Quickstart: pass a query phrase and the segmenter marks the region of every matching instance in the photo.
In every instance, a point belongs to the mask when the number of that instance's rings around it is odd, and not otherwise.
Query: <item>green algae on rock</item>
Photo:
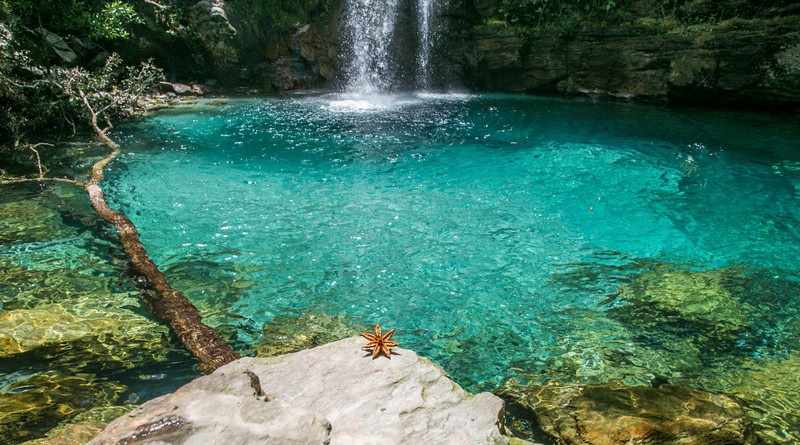
[[[628,284],[622,286],[617,294],[620,300],[642,307],[655,310],[665,314],[675,314],[682,320],[704,325],[723,332],[731,332],[747,327],[749,323],[747,314],[752,308],[736,300],[726,285],[726,281],[735,277],[735,272],[727,269],[713,271],[697,272],[666,270],[657,270],[643,273]]]
[[[113,405],[125,390],[125,386],[100,380],[90,374],[79,374],[67,376],[54,371],[50,371],[16,379],[0,385],[0,437],[11,440],[12,444],[37,437],[57,424],[66,419],[94,407]]]
[[[271,357],[311,348],[336,341],[358,334],[366,328],[341,315],[333,316],[325,314],[311,313],[306,313],[298,317],[291,317],[285,316],[277,317],[264,326],[262,339],[257,349],[257,357]]]
[[[24,267],[0,257],[0,307],[7,310],[20,309],[30,309],[43,304],[60,304],[64,305],[68,302],[90,301],[100,299],[104,301],[114,300],[118,296],[123,295],[122,291],[134,291],[135,289],[129,279],[121,276],[122,271],[105,261],[88,258],[85,252],[78,251],[75,258],[56,257],[58,251],[38,257],[40,270]],[[60,264],[67,261],[76,263],[67,265]],[[51,264],[51,268],[44,268],[43,264]]]
[[[712,390],[727,393],[742,400],[747,414],[755,426],[755,432],[765,443],[787,445],[800,443],[800,352],[795,352],[784,358],[765,360],[748,360],[743,364],[739,364],[732,370],[723,370],[704,380],[703,385]]]
[[[697,347],[687,340],[670,343],[659,348],[643,344],[630,329],[619,322],[608,318],[601,313],[586,311],[570,311],[561,327],[563,333],[559,333],[545,363],[541,374],[524,376],[530,381],[539,384],[551,381],[566,384],[603,384],[611,382],[622,382],[628,385],[648,385],[658,379],[674,380],[685,376],[687,372],[701,366],[701,354]]]
[[[52,365],[58,364],[68,366],[91,364],[96,367],[109,368],[132,368],[140,364],[164,359],[169,346],[167,328],[129,310],[103,306],[90,300],[80,304],[65,306],[50,304],[30,309],[22,309],[0,312],[0,359],[12,358],[20,354],[34,354],[48,359]]]
[[[44,241],[64,236],[68,229],[63,223],[59,213],[51,208],[42,205],[35,200],[16,201],[0,203],[0,245]]]
[[[749,445],[758,443],[751,433],[751,426],[741,405],[731,397],[670,385],[655,387],[612,385],[560,385],[556,384],[522,387],[510,382],[503,390],[503,396],[510,399],[521,411],[534,418],[541,429],[558,443],[564,445],[584,445],[590,443],[594,445],[646,444],[659,445],[706,445],[710,444]]]
[[[24,442],[22,445],[83,445],[89,442],[106,427],[105,426],[113,420],[126,414],[135,409],[135,405],[125,405],[123,406],[101,406],[79,414],[48,431],[45,437]]]

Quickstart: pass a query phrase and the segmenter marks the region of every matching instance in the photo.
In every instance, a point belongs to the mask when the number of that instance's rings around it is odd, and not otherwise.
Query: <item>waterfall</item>
[[[432,43],[432,30],[433,0],[417,0],[418,29],[419,43],[417,74],[417,83],[419,88],[426,89],[430,88],[431,78],[430,58]]]
[[[391,58],[390,47],[397,18],[399,0],[346,0],[345,7],[345,37],[347,45],[346,52],[347,59],[344,68],[344,72],[347,92],[372,93],[387,90],[391,85]]]
[[[370,94],[388,91],[399,86],[414,86],[427,90],[431,85],[431,55],[435,37],[435,16],[439,0],[344,0],[343,33],[343,44],[340,56],[345,93]]]

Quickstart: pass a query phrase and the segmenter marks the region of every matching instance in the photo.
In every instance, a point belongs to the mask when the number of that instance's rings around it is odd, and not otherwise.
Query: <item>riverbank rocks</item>
[[[366,326],[361,326],[344,316],[331,316],[326,314],[306,313],[298,317],[279,316],[264,326],[262,339],[257,349],[257,357],[271,357],[294,352],[319,346],[356,335],[366,330]]]
[[[116,420],[90,443],[96,445],[127,443],[135,439],[142,443],[268,443],[292,444],[311,443],[336,445],[351,444],[504,444],[509,442],[499,432],[498,419],[504,402],[495,396],[487,393],[471,396],[446,377],[440,368],[409,350],[397,349],[398,354],[389,359],[372,359],[363,355],[363,339],[353,337],[310,350],[268,359],[244,358],[217,370],[214,374],[197,379],[172,394],[148,402],[132,413]]]
[[[69,376],[53,371],[27,376],[5,376],[0,383],[0,441],[10,439],[10,443],[18,443],[35,437],[66,419],[94,407],[111,405],[125,390],[124,386],[100,380],[90,374],[77,374]]]
[[[662,445],[707,445],[711,444],[742,445],[756,444],[750,430],[751,426],[742,408],[737,401],[729,397],[681,387],[666,385],[658,387],[632,387],[617,385],[562,386],[557,384],[519,388],[512,384],[507,386],[504,394],[534,417],[540,428],[558,443],[564,445],[610,445],[633,444]]]

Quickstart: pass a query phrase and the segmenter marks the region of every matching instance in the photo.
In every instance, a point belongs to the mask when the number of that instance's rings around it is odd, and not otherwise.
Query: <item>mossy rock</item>
[[[632,282],[621,287],[618,294],[619,299],[646,309],[652,309],[667,315],[676,315],[682,320],[704,325],[723,332],[737,331],[748,326],[748,313],[752,311],[751,307],[738,301],[726,286],[727,282],[737,276],[734,271],[724,269],[705,272],[699,272],[660,270],[646,272],[635,278]]]
[[[117,296],[123,295],[120,290],[136,291],[133,283],[111,264],[100,260],[94,261],[84,256],[76,259],[75,264],[68,267],[57,267],[49,269],[43,266],[42,270],[31,269],[0,258],[0,309],[29,309],[44,304],[66,304],[71,301],[78,301],[92,299],[112,300]],[[41,264],[60,262],[63,258],[56,259],[42,258]]]
[[[163,360],[169,347],[167,328],[129,310],[103,306],[89,299],[85,304],[70,305],[68,309],[60,305],[45,305],[32,309],[11,310],[0,313],[0,359],[12,359],[23,354],[32,355],[49,360],[53,365],[76,366],[88,364],[104,368],[131,368],[146,363]]]
[[[25,442],[21,445],[83,445],[89,442],[104,429],[106,425],[117,418],[122,416],[134,410],[135,405],[127,405],[123,406],[110,406],[94,408],[76,416],[48,431],[45,437]]]
[[[307,313],[297,317],[285,316],[277,317],[264,326],[262,339],[257,349],[257,357],[271,357],[311,348],[350,337],[366,330],[366,326],[361,326],[344,316],[333,316],[325,314]]]
[[[47,371],[0,386],[0,437],[7,439],[12,443],[17,443],[40,436],[54,426],[64,420],[95,407],[113,405],[125,390],[125,386],[100,380],[89,374],[80,374],[68,376],[52,371]]]
[[[538,383],[553,381],[562,383],[601,384],[612,382],[623,382],[628,385],[648,385],[657,380],[673,381],[682,378],[688,370],[701,367],[701,354],[697,347],[689,341],[671,341],[668,348],[657,348],[643,344],[626,326],[599,313],[585,311],[581,313],[570,313],[565,325],[548,354],[549,358],[545,363],[541,375],[529,376],[529,380]]]
[[[62,237],[70,231],[63,223],[60,215],[57,211],[42,204],[41,200],[37,199],[0,203],[0,245],[45,241]]]
[[[564,445],[584,445],[590,443],[594,445],[643,444],[654,445],[706,445],[710,444],[749,445],[758,443],[751,433],[751,426],[741,405],[734,398],[678,386],[666,385],[657,387],[613,385],[569,385],[519,386],[510,381],[501,394],[512,402],[517,413],[527,413],[543,431],[557,443]]]
[[[755,432],[765,443],[787,445],[800,443],[800,352],[795,352],[787,357],[767,360],[748,360],[736,366],[734,370],[729,369],[719,370],[702,382],[709,389],[732,395],[742,400],[747,413],[755,426]]]

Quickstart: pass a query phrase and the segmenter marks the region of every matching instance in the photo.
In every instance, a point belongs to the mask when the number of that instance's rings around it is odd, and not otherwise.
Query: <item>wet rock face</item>
[[[500,434],[497,424],[503,401],[489,393],[471,396],[447,378],[441,369],[411,351],[400,349],[392,359],[373,360],[363,355],[363,339],[354,337],[313,349],[270,359],[245,358],[228,365],[183,387],[173,394],[148,402],[131,414],[118,419],[90,443],[95,445],[125,443],[133,439],[148,443],[328,443],[332,445],[362,443],[404,444],[426,443],[447,444],[504,444],[508,441]]]
[[[227,15],[225,2],[221,0],[200,0],[189,10],[189,23],[192,30],[198,37],[207,51],[211,54],[213,62],[220,68],[227,67],[237,62],[239,58],[236,39],[237,31],[231,24]]]
[[[721,24],[701,31],[669,32],[661,29],[631,28],[584,30],[564,37],[556,32],[534,32],[526,36],[526,31],[499,24],[466,27],[452,33],[442,60],[438,61],[441,70],[460,73],[468,86],[484,90],[602,96],[658,102],[680,103],[766,105],[788,108],[800,106],[800,72],[795,45],[800,34],[800,17],[786,17],[772,20],[755,20],[733,24]]]
[[[712,444],[741,445],[757,443],[750,433],[751,427],[740,404],[730,397],[675,386],[647,387],[630,387],[610,385],[576,386],[547,385],[520,389],[510,389],[506,394],[513,398],[533,416],[542,430],[563,445],[609,445],[632,444],[663,445],[707,445]]]

